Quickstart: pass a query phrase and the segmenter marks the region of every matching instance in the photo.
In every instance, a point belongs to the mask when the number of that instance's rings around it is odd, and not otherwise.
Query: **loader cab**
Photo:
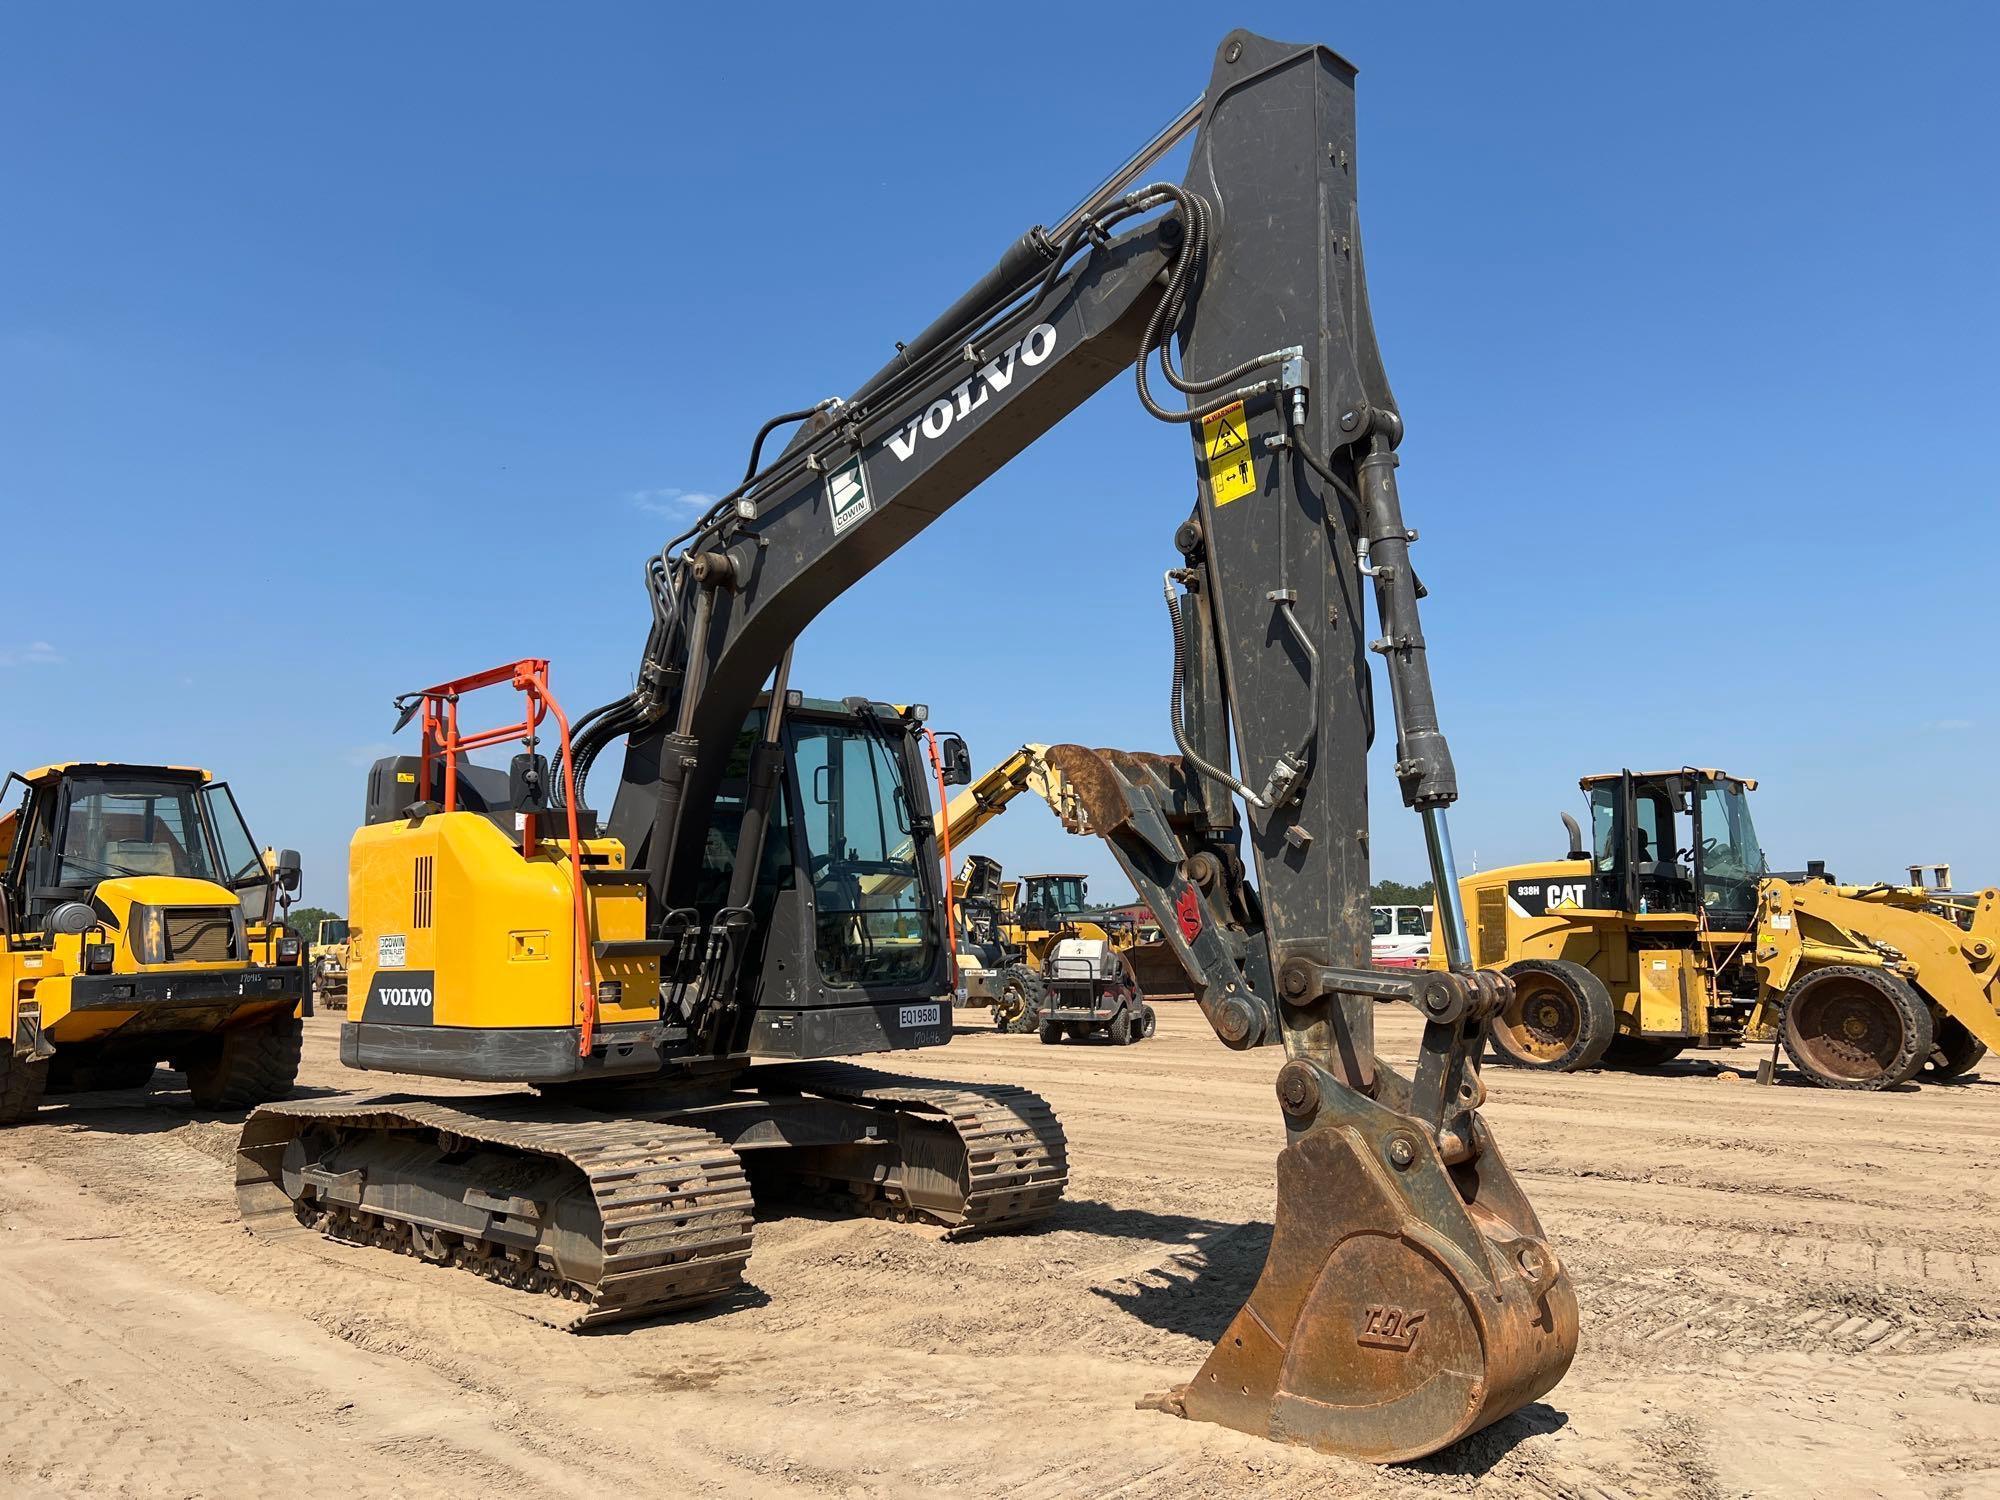
[[[1757,905],[1758,884],[1767,870],[1747,802],[1756,782],[1713,770],[1686,768],[1675,772],[1621,773],[1582,779],[1591,814],[1591,905],[1638,914],[1669,913],[1699,914],[1710,931],[1740,931],[1748,928]]]
[[[1039,930],[1056,928],[1067,918],[1088,909],[1087,877],[1079,874],[1040,874],[1023,877],[1017,904],[1017,916],[1022,925]]]

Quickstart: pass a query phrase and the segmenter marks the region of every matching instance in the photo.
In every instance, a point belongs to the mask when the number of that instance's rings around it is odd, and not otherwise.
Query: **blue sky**
[[[0,759],[15,767],[75,756],[198,761],[230,777],[259,837],[304,851],[308,899],[337,906],[366,764],[388,744],[394,693],[522,654],[553,657],[557,690],[576,712],[624,689],[644,637],[640,566],[704,494],[728,487],[763,416],[852,388],[1032,223],[1052,219],[1201,89],[1219,35],[1237,21],[1291,40],[1308,24],[1360,66],[1361,190],[1374,314],[1407,429],[1401,479],[1419,550],[1440,700],[1461,768],[1460,857],[1486,866],[1555,853],[1582,772],[1694,761],[1759,776],[1758,820],[1772,857],[1874,878],[1914,859],[1951,859],[1965,881],[1994,879],[1994,604],[2000,105],[1990,72],[2000,24],[1980,5],[1521,5],[1009,7],[1000,26],[970,8],[723,7],[466,5],[277,6],[8,6],[0,22],[0,498],[11,566],[0,630]],[[795,681],[812,692],[923,700],[988,763],[1025,739],[1165,748],[1168,648],[1157,580],[1191,487],[1185,451],[1118,382],[824,615],[802,642]],[[1080,868],[1117,887],[1109,855],[1023,802],[978,844],[1012,869]],[[1422,846],[1377,746],[1377,873],[1419,878]]]

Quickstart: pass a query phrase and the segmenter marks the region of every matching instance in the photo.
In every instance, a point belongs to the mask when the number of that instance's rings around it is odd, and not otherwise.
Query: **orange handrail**
[[[457,811],[457,765],[460,754],[510,740],[531,740],[544,719],[552,714],[558,727],[573,890],[574,981],[580,982],[580,994],[572,992],[572,1009],[580,1021],[580,1055],[588,1056],[593,1048],[597,1011],[597,993],[577,810],[579,805],[567,717],[548,686],[548,660],[529,657],[405,696],[422,699],[422,743],[419,800],[430,801],[433,759],[443,759],[442,811]],[[458,704],[463,694],[504,683],[523,693],[527,712],[518,722],[466,734],[459,727]],[[532,824],[524,842],[524,852],[533,852]]]

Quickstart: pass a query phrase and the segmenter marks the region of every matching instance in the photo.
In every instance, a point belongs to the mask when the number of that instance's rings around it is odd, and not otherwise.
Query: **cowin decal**
[[[1542,917],[1561,910],[1586,907],[1589,899],[1589,881],[1585,879],[1566,879],[1540,880],[1514,880],[1508,884],[1508,900],[1518,915],[1529,917]]]
[[[1058,334],[1053,324],[1039,323],[991,359],[981,364],[976,372],[886,440],[888,449],[899,462],[906,462],[917,453],[920,438],[935,441],[942,438],[955,422],[962,422],[1011,385],[1022,368],[1034,368],[1045,362],[1055,350]]]
[[[829,472],[826,483],[833,531],[838,535],[868,514],[873,507],[865,468],[861,457],[857,457]]]
[[[431,1026],[434,1022],[434,971],[378,970],[372,976],[362,1009],[362,1022],[415,1026]]]

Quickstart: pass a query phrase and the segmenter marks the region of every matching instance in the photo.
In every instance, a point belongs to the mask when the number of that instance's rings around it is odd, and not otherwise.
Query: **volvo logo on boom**
[[[1053,324],[1039,323],[997,355],[981,364],[975,374],[959,384],[945,397],[932,402],[924,412],[888,438],[888,448],[899,462],[906,462],[916,453],[920,438],[934,441],[943,437],[954,423],[967,420],[994,396],[1007,390],[1023,367],[1034,368],[1045,362],[1056,348],[1058,333]]]

